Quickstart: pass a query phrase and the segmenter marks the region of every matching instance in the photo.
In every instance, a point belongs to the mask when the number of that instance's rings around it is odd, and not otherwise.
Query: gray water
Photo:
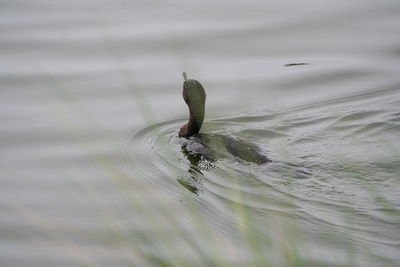
[[[0,7],[0,266],[398,266],[400,262],[400,38],[400,3],[396,1],[181,1],[98,1],[2,0]],[[259,146],[272,162],[260,165],[246,162],[227,153],[211,162],[204,159],[194,163],[182,150],[182,140],[176,136],[188,113],[182,97],[182,71],[203,84],[207,93],[206,120],[201,132],[210,136],[221,135],[243,140]],[[308,63],[304,65],[284,66],[292,63]]]

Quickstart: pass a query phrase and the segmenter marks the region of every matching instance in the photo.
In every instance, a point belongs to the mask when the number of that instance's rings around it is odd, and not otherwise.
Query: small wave
[[[179,196],[189,192],[208,205],[203,207],[218,229],[224,225],[222,216],[233,216],[226,206],[237,205],[242,206],[261,220],[271,219],[266,214],[281,214],[278,216],[297,216],[311,228],[327,228],[349,234],[349,239],[384,244],[392,244],[396,241],[391,236],[394,227],[383,228],[375,225],[387,225],[396,220],[397,208],[400,201],[397,191],[400,186],[400,181],[392,177],[397,171],[399,156],[397,113],[398,107],[383,99],[390,99],[383,91],[379,98],[372,97],[360,96],[365,105],[359,105],[359,98],[352,96],[353,102],[346,97],[341,105],[339,100],[332,102],[278,112],[260,112],[256,114],[214,119],[206,122],[203,129],[205,135],[216,142],[218,152],[212,157],[208,158],[201,154],[185,153],[184,147],[187,141],[179,138],[176,133],[185,120],[181,119],[169,120],[140,129],[130,136],[125,145],[127,166],[134,177],[141,176],[140,181],[146,185],[172,195]],[[218,143],[224,141],[223,135],[253,143],[262,149],[271,162],[259,165],[240,160]],[[382,237],[363,237],[371,234],[375,231],[382,231]],[[347,218],[353,223],[343,222]]]

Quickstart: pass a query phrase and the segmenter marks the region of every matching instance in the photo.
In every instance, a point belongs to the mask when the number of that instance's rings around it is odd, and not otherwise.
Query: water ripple
[[[393,109],[398,108],[368,97],[369,109],[345,101],[341,106],[337,104],[314,107],[311,115],[307,108],[274,113],[239,116],[210,120],[203,126],[210,138],[224,132],[237,138],[255,143],[260,146],[272,161],[261,165],[251,164],[239,160],[228,153],[222,153],[220,158],[211,160],[201,157],[196,158],[184,153],[182,146],[185,142],[177,137],[177,131],[184,120],[180,119],[166,121],[143,128],[130,136],[125,145],[127,162],[136,175],[141,172],[142,182],[178,196],[182,190],[190,190],[208,203],[207,212],[214,219],[213,223],[217,228],[225,224],[220,215],[230,213],[226,206],[240,205],[254,213],[257,220],[270,220],[268,213],[291,217],[295,214],[307,222],[309,229],[316,227],[327,227],[346,234],[354,242],[379,243],[383,246],[396,244],[399,240],[392,234],[399,220],[397,211],[400,201],[397,192],[400,182],[391,175],[398,171],[399,153],[400,149],[394,131],[398,125],[393,123]],[[392,146],[392,152],[379,148]],[[376,160],[381,153],[385,153],[385,157]],[[381,231],[381,236],[377,237],[374,233]]]

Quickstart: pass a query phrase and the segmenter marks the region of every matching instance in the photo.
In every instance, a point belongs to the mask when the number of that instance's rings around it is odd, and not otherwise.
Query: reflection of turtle
[[[183,148],[187,155],[191,157],[203,158],[212,161],[224,156],[228,153],[239,159],[261,165],[270,161],[265,155],[259,147],[254,144],[228,136],[210,134],[198,133],[204,121],[206,95],[202,86],[197,80],[187,79],[186,73],[183,73],[184,78],[183,91],[182,95],[190,111],[190,117],[188,123],[182,126],[179,132],[179,136],[188,139],[183,142]]]

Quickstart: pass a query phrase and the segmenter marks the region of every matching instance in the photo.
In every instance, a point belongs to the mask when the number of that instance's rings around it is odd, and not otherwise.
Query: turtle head
[[[189,122],[182,127],[179,132],[179,136],[184,137],[189,137],[193,135],[198,133],[203,123],[205,114],[205,105],[206,95],[203,87],[197,80],[191,79],[187,79],[187,75],[184,71],[183,75],[184,79],[182,95],[183,95],[183,98],[189,109],[190,115]]]

